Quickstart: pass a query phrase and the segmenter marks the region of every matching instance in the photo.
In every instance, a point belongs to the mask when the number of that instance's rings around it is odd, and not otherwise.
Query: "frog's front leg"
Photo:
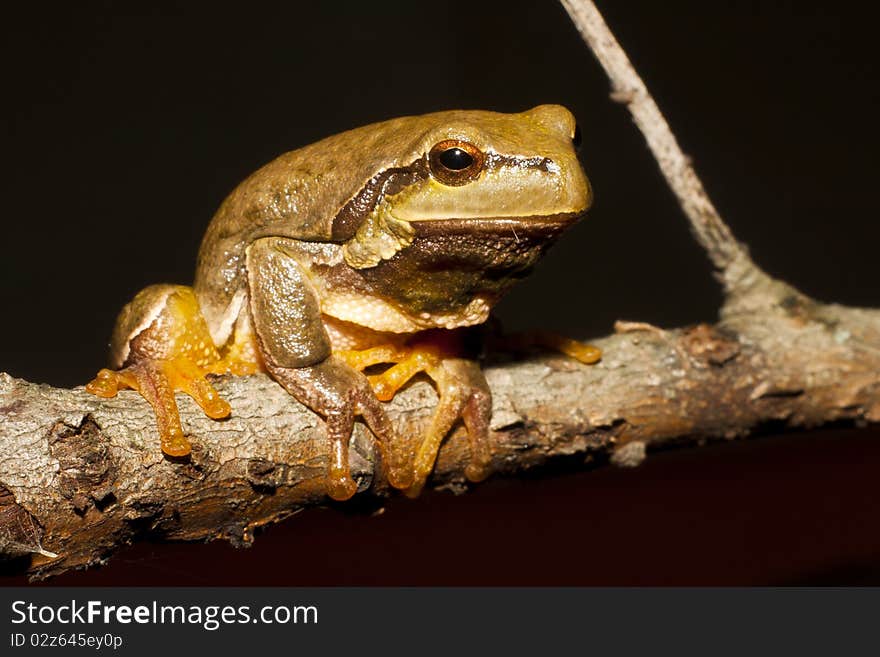
[[[389,482],[397,488],[407,488],[412,480],[408,456],[366,377],[331,352],[330,342],[322,321],[317,295],[297,261],[284,251],[273,237],[255,241],[247,250],[248,284],[252,315],[260,351],[267,370],[295,398],[325,418],[327,435],[331,443],[331,456],[328,472],[328,494],[335,499],[346,500],[356,492],[356,484],[351,478],[349,464],[349,443],[355,415],[360,415],[374,434],[381,448]]]
[[[409,347],[382,346],[360,351],[344,351],[337,354],[354,367],[361,369],[382,363],[395,363],[381,374],[368,377],[379,399],[386,401],[392,399],[398,390],[417,374],[423,372],[436,384],[439,401],[427,430],[419,441],[413,465],[413,484],[407,490],[408,495],[415,496],[420,493],[434,466],[441,443],[459,418],[464,422],[471,449],[471,460],[465,471],[468,480],[479,482],[488,475],[491,456],[489,433],[491,414],[491,391],[477,361],[451,356],[450,340],[435,340],[436,344],[428,337]]]
[[[491,392],[478,362],[457,358],[444,358],[435,366],[430,367],[425,371],[434,381],[437,386],[439,401],[428,430],[422,439],[417,451],[414,464],[414,483],[407,491],[408,496],[415,496],[419,494],[434,466],[442,442],[457,420],[461,419],[465,426],[471,450],[471,459],[464,472],[468,479],[474,482],[482,481],[488,474],[491,457],[489,437],[491,414]]]

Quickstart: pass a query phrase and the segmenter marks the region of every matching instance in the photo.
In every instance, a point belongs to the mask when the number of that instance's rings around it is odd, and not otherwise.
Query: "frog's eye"
[[[440,142],[433,146],[428,157],[431,172],[434,178],[445,185],[454,186],[464,185],[477,177],[482,170],[485,162],[485,154],[472,144],[461,140],[451,139]]]

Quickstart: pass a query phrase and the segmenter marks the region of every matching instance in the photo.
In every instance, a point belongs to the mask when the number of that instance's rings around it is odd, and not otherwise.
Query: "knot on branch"
[[[59,465],[58,488],[62,495],[69,500],[78,514],[83,515],[93,503],[100,511],[114,501],[114,483],[119,469],[115,459],[110,452],[108,440],[92,417],[88,413],[77,428],[58,422],[49,431],[49,447],[51,456],[57,460]]]

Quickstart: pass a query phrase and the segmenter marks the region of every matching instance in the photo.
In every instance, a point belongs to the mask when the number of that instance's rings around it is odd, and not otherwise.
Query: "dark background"
[[[609,333],[615,318],[638,320],[669,327],[714,319],[721,298],[707,262],[624,108],[608,101],[608,82],[556,2],[461,2],[243,3],[234,10],[211,4],[61,3],[18,8],[3,20],[3,223],[0,271],[0,369],[19,377],[66,386],[83,384],[105,363],[107,339],[117,312],[138,289],[155,282],[190,283],[200,237],[218,203],[242,178],[278,154],[354,126],[401,115],[459,107],[519,111],[544,102],[564,103],[576,114],[583,133],[582,159],[597,196],[591,215],[562,239],[534,274],[502,303],[497,312],[509,328],[544,327],[586,338]],[[308,511],[260,534],[251,550],[235,550],[225,544],[140,544],[122,551],[104,568],[58,577],[59,584],[880,584],[880,532],[877,521],[878,429],[838,429],[654,454],[642,469],[552,473],[486,483],[465,496],[429,492],[416,502],[393,498],[379,518],[355,503]],[[877,269],[878,81],[875,22],[860,3],[628,1],[600,5],[690,155],[719,209],[762,266],[819,299],[866,306],[880,306]]]

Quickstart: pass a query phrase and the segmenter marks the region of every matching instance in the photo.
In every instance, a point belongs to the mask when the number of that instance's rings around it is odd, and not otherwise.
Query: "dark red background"
[[[585,337],[607,334],[618,317],[671,327],[715,318],[720,296],[709,267],[624,109],[607,100],[608,84],[558,4],[500,1],[491,2],[375,3],[248,3],[231,10],[212,4],[113,6],[99,2],[21,7],[4,15],[3,176],[3,256],[0,260],[0,368],[20,377],[62,385],[81,384],[104,362],[106,341],[116,312],[141,286],[160,281],[189,282],[201,233],[222,197],[249,172],[281,152],[350,127],[398,115],[460,106],[515,111],[545,102],[562,102],[576,113],[584,136],[583,161],[597,193],[592,214],[555,247],[538,271],[502,304],[498,313],[510,328],[542,326]],[[462,496],[431,492],[415,502],[393,498],[379,518],[355,503],[308,511],[262,533],[249,551],[222,544],[139,544],[121,551],[106,567],[57,578],[63,584],[880,584],[880,532],[877,528],[878,430],[837,429],[658,453],[637,470],[550,471],[518,480],[493,480]],[[642,72],[725,217],[762,266],[820,299],[867,306],[880,306],[877,269],[878,67],[874,18],[857,3],[658,2],[601,3],[607,18]]]

